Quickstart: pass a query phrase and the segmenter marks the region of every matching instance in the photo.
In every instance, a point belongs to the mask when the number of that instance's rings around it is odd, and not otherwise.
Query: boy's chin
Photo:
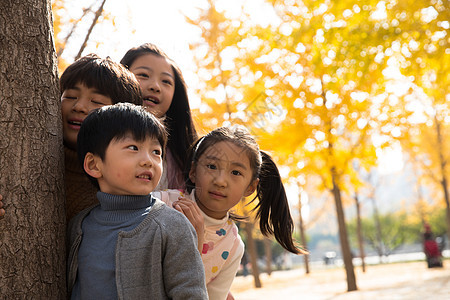
[[[146,196],[152,193],[155,189],[156,188],[151,188],[153,189],[143,190],[137,191],[134,193],[133,194],[133,195],[140,196]]]

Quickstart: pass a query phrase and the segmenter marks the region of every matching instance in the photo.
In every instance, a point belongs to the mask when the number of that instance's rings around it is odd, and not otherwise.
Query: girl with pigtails
[[[258,202],[255,208],[256,218],[259,222],[261,232],[266,236],[273,235],[283,248],[290,252],[297,254],[306,254],[304,250],[296,246],[292,238],[294,226],[290,213],[286,193],[277,166],[269,155],[259,150],[259,146],[254,139],[244,127],[237,127],[233,129],[222,127],[212,131],[197,141],[193,146],[189,157],[191,164],[189,169],[186,173],[186,191],[170,190],[159,192],[154,192],[153,195],[184,214],[195,227],[198,237],[198,243],[205,269],[206,280],[209,299],[226,299],[244,252],[244,245],[239,235],[234,220],[239,219],[230,212],[242,199],[251,195],[256,191],[256,196],[253,200]]]

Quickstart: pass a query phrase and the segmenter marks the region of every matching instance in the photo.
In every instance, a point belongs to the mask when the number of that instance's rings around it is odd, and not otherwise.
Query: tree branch
[[[79,59],[86,46],[87,42],[88,41],[93,29],[97,23],[98,19],[101,15],[103,11],[104,3],[105,5],[106,0],[103,0],[102,4],[101,5],[97,11],[96,10],[95,16],[89,29],[87,33],[84,41],[80,48],[79,52],[78,53],[75,58],[75,60]]]

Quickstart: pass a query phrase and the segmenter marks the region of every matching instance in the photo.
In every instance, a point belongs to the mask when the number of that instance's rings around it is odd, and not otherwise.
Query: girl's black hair
[[[67,67],[61,76],[60,81],[60,90],[61,94],[68,89],[74,88],[76,84],[81,83],[85,85],[89,88],[94,88],[103,95],[110,97],[113,104],[121,102],[128,102],[138,105],[142,105],[142,96],[139,83],[133,73],[120,64],[113,61],[108,57],[103,59],[95,54],[89,54],[82,57]]]
[[[201,156],[208,151],[214,151],[211,147],[219,142],[224,141],[230,142],[240,147],[243,153],[248,156],[253,176],[252,181],[259,179],[254,200],[258,199],[258,203],[254,209],[256,212],[256,219],[259,220],[259,226],[262,233],[266,236],[273,235],[281,246],[285,249],[296,254],[303,254],[308,253],[296,245],[292,237],[294,225],[290,212],[287,196],[277,167],[271,156],[260,150],[258,145],[255,140],[243,126],[238,126],[233,129],[225,127],[218,128],[212,131],[197,141],[192,147],[189,158],[194,168]],[[189,179],[189,168],[185,169],[186,188],[189,193],[195,188],[195,184]]]
[[[169,137],[167,145],[173,155],[180,170],[184,170],[187,162],[186,155],[190,147],[197,138],[197,134],[194,125],[190,109],[186,85],[180,70],[173,60],[170,59],[160,48],[150,43],[146,43],[140,46],[132,48],[125,54],[120,63],[129,69],[135,60],[140,57],[147,54],[151,54],[165,58],[171,66],[175,76],[175,89],[171,105],[166,113],[164,121]],[[173,187],[169,186],[169,188],[179,188]]]

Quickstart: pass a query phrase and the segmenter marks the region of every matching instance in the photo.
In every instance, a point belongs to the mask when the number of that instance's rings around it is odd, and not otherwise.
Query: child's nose
[[[89,111],[89,103],[90,101],[88,99],[84,97],[80,97],[74,104],[72,109],[75,111],[79,112],[88,113]]]
[[[160,92],[160,86],[157,80],[153,78],[152,77],[149,81],[149,89],[156,92]]]
[[[141,163],[141,166],[145,166],[149,167],[152,166],[153,162],[151,155],[151,154],[144,152],[142,154],[140,165]]]
[[[214,178],[214,183],[218,186],[219,186],[223,187],[227,185],[227,179],[226,172],[219,170]]]

